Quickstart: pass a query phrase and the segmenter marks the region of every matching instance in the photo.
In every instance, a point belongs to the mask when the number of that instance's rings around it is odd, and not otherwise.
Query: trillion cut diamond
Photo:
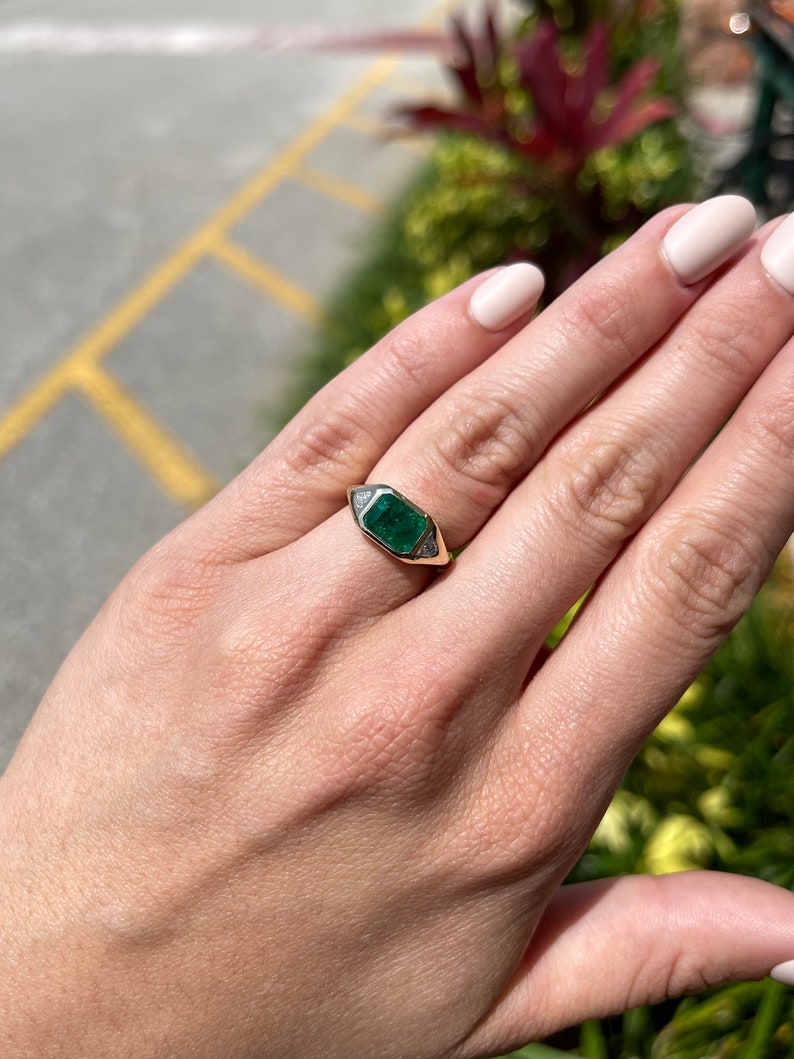
[[[419,549],[414,557],[416,559],[427,559],[434,558],[439,555],[439,549],[435,534],[433,530],[428,536]]]
[[[373,490],[362,490],[353,493],[352,496],[354,507],[359,511],[363,509],[368,504],[371,499],[373,494]]]

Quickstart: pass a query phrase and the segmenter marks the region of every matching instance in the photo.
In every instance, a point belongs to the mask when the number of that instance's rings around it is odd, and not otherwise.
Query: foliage
[[[284,407],[282,423],[291,417],[315,391],[408,315],[476,273],[514,258],[540,261],[548,275],[561,272],[550,259],[557,249],[563,262],[568,237],[554,227],[555,207],[550,200],[524,194],[516,159],[502,147],[457,134],[445,134],[433,147],[420,173],[362,248],[362,264],[329,299],[314,344],[298,367],[293,393]],[[595,154],[588,162],[581,178],[599,182],[609,216],[620,211],[627,201],[636,213],[652,213],[669,200],[685,200],[691,189],[690,171],[674,126],[666,123],[648,128],[628,145]],[[617,243],[623,235],[613,233]]]
[[[794,759],[794,641],[788,568],[781,562],[773,579],[709,666],[660,725],[629,770],[620,792],[608,811],[574,877],[586,880],[634,871],[664,872],[706,867],[755,875],[794,890],[794,786],[790,782]]]
[[[491,256],[476,255],[479,268],[531,254],[546,272],[548,296],[556,295],[661,206],[688,197],[694,182],[688,147],[671,117],[676,108],[670,91],[681,86],[680,68],[673,48],[662,49],[665,62],[639,49],[658,44],[677,22],[674,7],[658,7],[655,19],[641,19],[642,6],[638,1],[621,6],[618,16],[583,19],[581,9],[571,16],[575,29],[561,27],[562,6],[527,18],[517,32],[499,30],[493,11],[486,7],[480,34],[469,31],[459,18],[452,23],[458,55],[449,67],[458,98],[447,107],[428,102],[404,107],[399,112],[413,130],[452,132],[467,138],[456,182],[446,181],[441,191],[457,201],[456,213],[468,219],[481,216],[483,203],[490,199],[500,206],[499,240],[491,240]]]
[[[609,30],[605,22],[593,22],[573,63],[567,59],[565,43],[553,21],[541,20],[526,36],[499,38],[493,14],[487,10],[483,46],[479,46],[460,20],[453,21],[456,37],[465,58],[451,66],[463,94],[463,104],[458,110],[429,104],[404,108],[402,112],[418,129],[455,129],[508,147],[516,156],[544,164],[527,172],[527,178],[540,190],[564,185],[554,178],[579,172],[592,152],[626,142],[648,125],[675,113],[673,101],[664,97],[641,99],[646,88],[655,80],[660,64],[650,57],[633,64],[616,83],[610,84],[608,62]]]
[[[570,880],[581,881],[643,871],[655,873],[704,868],[750,874],[794,890],[794,785],[790,782],[794,755],[794,615],[792,571],[789,562],[781,559],[771,580],[707,668],[653,734],[631,768]],[[779,1059],[794,1055],[794,994],[777,983],[766,981],[726,986],[694,998],[628,1012],[621,1017],[581,1026],[576,1051],[587,1059]]]
[[[458,24],[455,31],[463,57],[451,71],[462,94],[482,97],[481,118],[493,109],[505,119],[512,136],[482,135],[447,127],[434,139],[427,164],[363,251],[364,263],[331,298],[314,347],[308,354],[284,416],[292,415],[313,392],[411,312],[477,272],[516,259],[534,259],[547,273],[547,297],[552,297],[597,258],[620,243],[645,218],[669,203],[691,199],[696,182],[690,149],[674,120],[657,121],[620,143],[600,147],[591,139],[573,167],[563,164],[558,150],[551,165],[514,147],[521,141],[521,122],[533,121],[531,90],[538,78],[528,61],[529,52],[538,53],[538,41],[555,39],[557,78],[587,91],[579,94],[580,126],[601,107],[614,118],[620,95],[602,89],[623,84],[624,113],[635,115],[647,97],[627,90],[649,78],[654,56],[656,96],[668,100],[680,95],[683,82],[680,57],[674,45],[678,21],[676,0],[639,0],[542,0],[517,28],[515,40],[485,13],[483,31],[477,36]],[[404,34],[400,46],[411,46]],[[424,36],[416,45],[427,48]]]

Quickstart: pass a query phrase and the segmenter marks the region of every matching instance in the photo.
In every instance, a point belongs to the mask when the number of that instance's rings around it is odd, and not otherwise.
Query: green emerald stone
[[[370,509],[364,514],[362,521],[367,531],[390,550],[398,555],[409,555],[418,544],[428,528],[429,523],[428,516],[417,511],[402,498],[392,494],[384,494],[379,496]]]

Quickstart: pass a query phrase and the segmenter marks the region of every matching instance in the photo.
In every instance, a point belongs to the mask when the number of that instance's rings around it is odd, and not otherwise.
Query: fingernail
[[[470,312],[475,321],[488,331],[499,331],[533,308],[537,303],[543,291],[545,280],[542,271],[532,264],[523,262],[504,267],[479,286],[470,300]]]
[[[794,959],[777,965],[770,971],[770,977],[779,982],[789,986],[794,986]]]
[[[772,278],[788,292],[794,294],[794,215],[789,215],[776,229],[765,243],[761,253],[761,263]]]
[[[683,283],[692,284],[702,279],[728,260],[742,247],[754,230],[756,217],[754,208],[748,200],[733,194],[710,199],[693,208],[673,225],[664,237],[663,246],[667,259]]]

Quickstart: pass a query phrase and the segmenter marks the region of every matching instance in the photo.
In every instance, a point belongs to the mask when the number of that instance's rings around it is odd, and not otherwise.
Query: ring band
[[[431,516],[390,486],[381,484],[355,486],[348,489],[348,498],[353,516],[360,530],[381,548],[400,561],[415,564],[446,566],[451,558],[444,543],[440,530]]]

